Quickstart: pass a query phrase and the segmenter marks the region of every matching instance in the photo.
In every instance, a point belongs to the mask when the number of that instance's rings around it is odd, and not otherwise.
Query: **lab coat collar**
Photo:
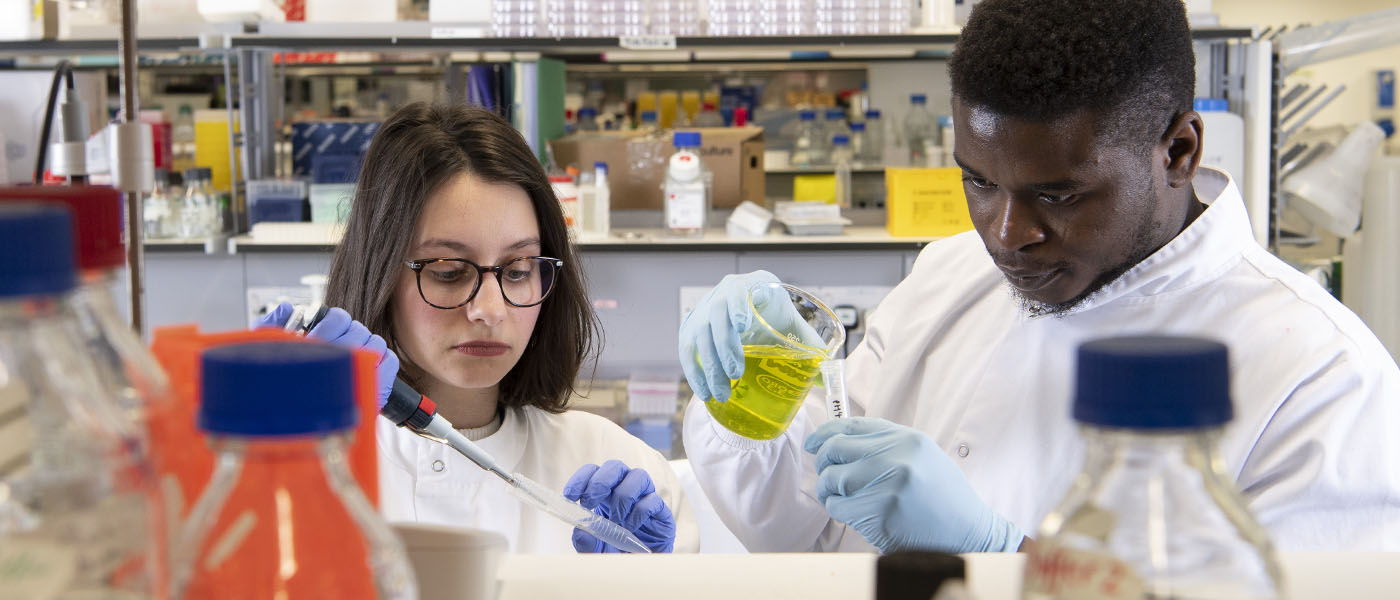
[[[509,472],[517,471],[525,450],[529,442],[529,429],[527,421],[526,408],[504,408],[500,430],[476,443],[492,455],[502,468]]]
[[[1171,241],[1098,292],[1073,311],[1076,315],[1123,299],[1151,297],[1191,288],[1213,279],[1238,262],[1241,253],[1248,244],[1255,244],[1243,200],[1235,184],[1226,173],[1204,166],[1199,168],[1193,184],[1197,198],[1208,208]]]

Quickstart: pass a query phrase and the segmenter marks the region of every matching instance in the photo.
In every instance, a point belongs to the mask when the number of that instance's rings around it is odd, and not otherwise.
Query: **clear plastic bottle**
[[[878,165],[885,164],[884,151],[886,146],[885,125],[881,118],[881,111],[872,109],[865,112],[865,122],[866,130],[863,161],[867,163]]]
[[[0,201],[8,202],[15,199],[62,205],[70,209],[74,235],[78,241],[76,257],[80,286],[68,297],[79,328],[75,330],[87,350],[105,395],[127,418],[121,429],[138,438],[145,425],[145,418],[153,405],[167,399],[169,382],[164,372],[116,307],[111,291],[121,283],[117,280],[127,261],[123,238],[124,204],[120,192],[107,186],[48,186],[0,189]]]
[[[186,189],[184,199],[181,204],[179,236],[183,238],[204,238],[217,233],[220,221],[219,210],[215,200],[210,194],[205,179],[206,174],[212,170],[206,168],[185,169],[184,177]]]
[[[87,350],[75,334],[79,327],[66,298],[77,286],[71,216],[65,207],[48,204],[8,203],[0,206],[0,373],[0,395],[19,399],[34,435],[27,467],[4,480],[0,495],[0,564],[7,565],[0,580],[0,598],[145,598],[157,594],[159,554],[149,525],[150,471],[139,442],[121,430],[125,420],[103,392]]]
[[[584,106],[579,109],[577,118],[578,122],[577,131],[582,132],[596,132],[600,129],[597,123],[597,110],[590,106]]]
[[[655,133],[659,131],[659,126],[657,120],[657,113],[654,111],[642,111],[640,117],[638,130],[650,134]]]
[[[862,122],[855,122],[850,124],[850,149],[854,163],[863,163],[867,161],[867,150],[866,123]]]
[[[790,164],[797,167],[811,167],[829,164],[829,143],[821,126],[817,123],[815,111],[803,110],[799,117],[800,121],[793,144],[793,148],[790,160]]]
[[[167,172],[163,169],[155,169],[153,189],[144,201],[143,208],[144,234],[147,239],[159,239],[173,237],[175,222],[176,208],[169,194],[168,177]]]
[[[673,135],[674,154],[669,158],[663,192],[665,218],[668,234],[673,236],[698,237],[702,235],[710,206],[711,174],[700,158],[701,133],[677,131]]]
[[[846,121],[845,113],[842,109],[836,108],[827,108],[824,113],[824,119],[822,126],[824,132],[825,138],[829,142],[837,135],[844,135],[849,138],[851,131]]]
[[[1084,468],[1059,506],[1046,517],[1028,558],[1024,598],[1038,600],[1057,598],[1125,598],[1270,599],[1282,596],[1281,573],[1267,534],[1251,515],[1224,468],[1216,447],[1222,430],[1231,417],[1227,348],[1221,343],[1195,338],[1165,337],[1126,337],[1090,341],[1079,348],[1073,416],[1081,425],[1085,443]]]
[[[835,186],[835,201],[841,208],[849,208],[851,204],[852,153],[849,136],[837,133],[833,138],[832,161],[834,166]]]
[[[937,166],[932,163],[936,159],[930,150],[937,146],[938,132],[936,119],[927,111],[927,97],[923,94],[911,94],[910,109],[904,120],[903,127],[905,140],[909,153],[909,165],[916,167]]]
[[[718,112],[715,104],[711,102],[705,102],[700,112],[695,118],[693,123],[695,127],[715,128],[726,126],[723,118]]]
[[[360,490],[348,467],[346,452],[359,415],[355,397],[352,355],[348,350],[328,345],[288,341],[223,345],[206,350],[201,357],[202,398],[197,421],[215,455],[215,470],[177,538],[172,592],[174,598],[270,598],[405,599],[417,597],[416,583],[403,547]],[[230,548],[230,538],[242,541]]]
[[[595,162],[595,187],[594,210],[587,220],[587,224],[593,232],[605,236],[610,233],[611,208],[610,203],[610,189],[608,181],[608,165],[604,162]]]

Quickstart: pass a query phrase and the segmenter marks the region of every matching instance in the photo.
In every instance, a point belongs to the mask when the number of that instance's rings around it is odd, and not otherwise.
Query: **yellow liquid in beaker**
[[[767,440],[775,438],[785,431],[814,383],[823,359],[820,355],[778,346],[745,345],[743,349],[745,358],[744,376],[731,382],[731,396],[727,402],[708,401],[704,404],[716,420],[731,431],[755,440]]]

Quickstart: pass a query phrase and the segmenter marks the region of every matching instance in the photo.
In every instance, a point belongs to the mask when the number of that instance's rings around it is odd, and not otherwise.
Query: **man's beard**
[[[1161,246],[1155,246],[1153,240],[1158,239],[1157,233],[1161,227],[1150,215],[1137,227],[1132,236],[1133,244],[1127,258],[1097,277],[1084,291],[1067,301],[1053,304],[1041,302],[1027,297],[1007,280],[1007,285],[1015,298],[1020,301],[1022,309],[1032,318],[1049,316],[1054,317],[1063,317],[1069,315],[1111,284],[1119,279],[1130,270],[1157,251]]]

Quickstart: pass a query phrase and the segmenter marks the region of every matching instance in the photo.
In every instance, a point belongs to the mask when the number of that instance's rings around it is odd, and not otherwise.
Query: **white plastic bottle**
[[[904,135],[909,153],[909,166],[916,167],[936,166],[931,163],[935,159],[930,150],[937,145],[937,127],[936,120],[926,109],[927,99],[926,94],[911,94],[910,109],[904,120]]]
[[[1084,467],[1059,506],[1046,516],[1028,556],[1023,597],[1028,600],[1079,598],[1190,598],[1194,600],[1273,599],[1283,594],[1280,570],[1266,532],[1251,515],[1217,451],[1220,438],[1232,415],[1227,347],[1215,341],[1185,337],[1143,336],[1093,340],[1079,347],[1073,415],[1084,439]]]
[[[607,236],[610,232],[611,209],[610,204],[610,190],[608,182],[608,165],[604,162],[595,162],[595,186],[594,209],[587,222],[591,230],[603,236]]]
[[[591,221],[595,209],[596,195],[595,172],[591,171],[581,171],[577,176],[578,201],[577,211],[574,220],[576,230],[581,234],[586,233],[591,233],[593,226]]]
[[[835,201],[841,208],[849,208],[851,204],[851,170],[852,152],[850,146],[850,138],[846,135],[838,134],[833,137],[832,161],[834,165],[835,187]]]
[[[850,124],[851,131],[849,136],[852,161],[856,163],[862,163],[867,162],[867,153],[868,155],[867,142],[866,123],[862,122],[855,122]]]
[[[663,193],[666,226],[669,236],[696,237],[702,236],[710,204],[710,191],[711,175],[704,165],[699,153],[702,138],[698,132],[677,131],[673,135],[673,144],[677,151],[669,158]]]

